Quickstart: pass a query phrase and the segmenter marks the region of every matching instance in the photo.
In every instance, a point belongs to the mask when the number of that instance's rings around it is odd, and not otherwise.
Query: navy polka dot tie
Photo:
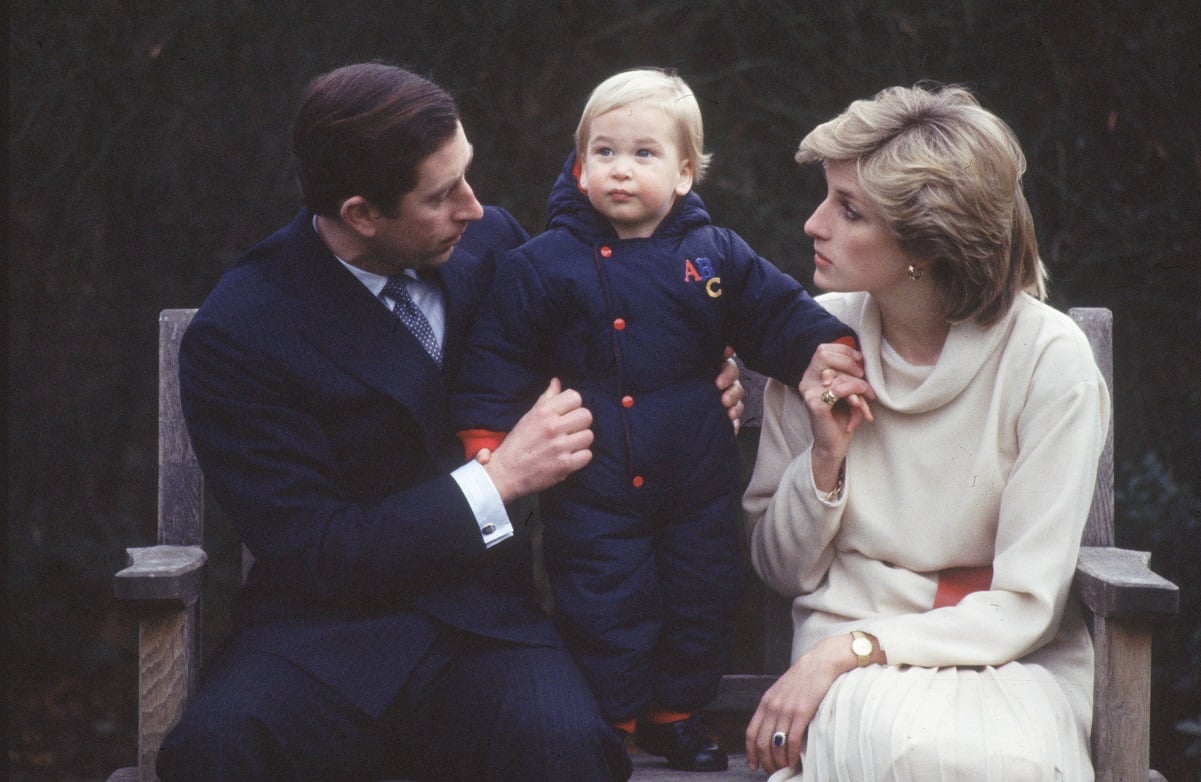
[[[395,301],[393,311],[416,338],[440,367],[442,363],[442,350],[427,318],[411,297],[408,288],[411,278],[403,274],[390,277],[381,292]]]

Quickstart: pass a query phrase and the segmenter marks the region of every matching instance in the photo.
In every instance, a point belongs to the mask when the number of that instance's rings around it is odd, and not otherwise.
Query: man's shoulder
[[[550,259],[562,257],[571,248],[581,251],[586,251],[589,246],[586,241],[565,227],[553,227],[519,245],[520,252],[535,261],[544,258]]]
[[[482,218],[469,224],[463,236],[461,243],[462,248],[477,255],[493,251],[503,253],[526,242],[530,237],[512,215],[502,208],[494,206],[485,206]]]
[[[273,259],[285,254],[293,254],[316,241],[321,242],[312,226],[313,214],[303,208],[288,222],[246,250],[235,262],[232,268],[237,268],[255,262],[260,262]]]
[[[319,248],[324,248],[311,226],[312,214],[302,209],[292,220],[242,253],[223,273],[214,291],[243,285],[248,281],[278,274],[280,270],[295,264],[297,258],[313,254]]]
[[[249,313],[265,311],[273,307],[272,301],[283,301],[281,286],[283,278],[293,273],[303,257],[313,254],[321,242],[311,228],[311,215],[303,211],[293,220],[247,250],[224,272],[201,306],[198,315],[203,319],[215,317],[224,321]]]

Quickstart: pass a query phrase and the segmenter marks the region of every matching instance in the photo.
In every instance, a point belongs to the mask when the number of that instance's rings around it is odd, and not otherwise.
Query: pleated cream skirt
[[[925,668],[894,666],[872,666],[852,671],[837,679],[809,727],[800,769],[779,770],[768,782],[1042,782],[1089,782],[1095,778],[1089,755],[1087,726],[1081,726],[1056,680],[1042,666],[1012,662],[996,668]]]

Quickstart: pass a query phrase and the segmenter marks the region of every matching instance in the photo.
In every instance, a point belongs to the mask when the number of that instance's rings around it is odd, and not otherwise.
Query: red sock
[[[669,710],[654,705],[647,713],[643,719],[650,724],[655,724],[659,725],[682,721],[695,715],[697,712],[684,712]]]

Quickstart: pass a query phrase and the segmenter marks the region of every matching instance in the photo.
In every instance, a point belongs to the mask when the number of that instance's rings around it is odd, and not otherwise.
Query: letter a
[[[694,281],[701,281],[703,279],[693,264],[691,260],[687,259],[685,261],[685,269],[684,280],[685,282]]]

